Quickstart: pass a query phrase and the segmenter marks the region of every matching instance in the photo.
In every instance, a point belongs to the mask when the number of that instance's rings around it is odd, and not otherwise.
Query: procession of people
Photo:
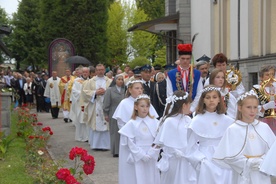
[[[51,113],[51,118],[58,119],[61,110],[63,123],[72,123],[75,127],[75,140],[88,143],[91,149],[97,151],[111,151],[111,156],[119,158],[119,184],[184,184],[200,184],[243,183],[254,184],[264,183],[269,184],[271,175],[276,177],[275,171],[276,159],[272,155],[276,154],[275,144],[276,122],[274,113],[275,105],[274,97],[276,84],[275,75],[275,65],[263,66],[259,73],[261,83],[253,86],[251,90],[246,92],[242,82],[242,78],[229,82],[235,71],[227,70],[228,58],[222,53],[216,54],[212,59],[205,55],[193,62],[192,44],[178,44],[179,56],[175,65],[168,65],[163,69],[158,65],[154,67],[148,64],[139,67],[131,68],[127,65],[109,71],[103,64],[98,64],[94,67],[78,67],[73,71],[67,69],[64,76],[60,76],[56,71],[52,71],[50,75],[45,71],[36,73],[29,72],[21,73],[8,70],[0,81],[8,87],[13,88],[13,101],[19,106],[36,107],[37,113]],[[215,67],[211,71],[211,64]],[[265,158],[268,152],[269,157]]]

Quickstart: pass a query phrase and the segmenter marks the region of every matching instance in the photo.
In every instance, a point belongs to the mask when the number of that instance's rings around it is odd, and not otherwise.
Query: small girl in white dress
[[[238,107],[237,120],[226,130],[225,134],[221,140],[219,144],[213,157],[216,162],[227,168],[231,168],[233,172],[232,182],[236,184],[270,184],[271,182],[270,176],[264,173],[260,172],[259,168],[263,161],[269,149],[272,145],[275,140],[275,136],[274,134],[267,124],[255,119],[258,112],[258,106],[259,104],[258,97],[253,91],[249,91],[239,97],[238,102]],[[263,168],[264,171],[269,171],[267,170]],[[272,165],[276,163],[271,163]]]
[[[191,134],[188,140],[188,144],[189,154],[188,159],[197,171],[197,183],[200,184],[223,184],[231,184],[231,170],[221,168],[212,161],[212,158],[216,148],[220,141],[226,130],[235,120],[224,114],[226,111],[220,92],[220,88],[210,85],[204,88],[198,104],[196,112],[196,116],[193,118],[189,128],[191,132]]]
[[[143,93],[143,81],[139,80],[134,80],[129,82],[127,87],[126,98],[122,100],[116,109],[112,117],[112,118],[117,120],[118,128],[121,129],[131,118],[133,112],[135,99],[140,95]],[[119,184],[130,184],[135,182],[136,181],[134,169],[134,165],[127,162],[127,157],[130,153],[126,146],[122,146],[122,142],[124,142],[125,137],[121,136],[120,136],[119,157],[119,172],[118,170],[119,178]],[[150,105],[150,109],[149,110],[150,114],[154,116],[156,118],[159,116],[152,105]],[[125,172],[127,169],[127,176]]]
[[[129,154],[127,157],[127,163],[134,164],[135,176],[135,181],[131,184],[147,184],[145,183],[154,184],[160,184],[160,175],[158,170],[156,166],[156,161],[160,150],[152,147],[154,139],[156,135],[159,122],[157,119],[150,115],[149,111],[150,105],[150,98],[144,94],[139,96],[135,100],[134,105],[134,109],[133,114],[130,121],[123,126],[119,131],[123,138],[121,142],[121,146],[125,146],[129,150]],[[129,168],[123,168],[122,172],[124,173],[125,177],[128,177]]]
[[[163,124],[159,127],[159,131],[154,142],[156,146],[161,147],[163,152],[161,153],[162,157],[159,161],[157,165],[161,172],[161,184],[196,184],[196,175],[195,171],[191,165],[185,157],[187,149],[188,129],[191,120],[190,116],[185,115],[190,113],[190,107],[191,99],[187,93],[183,91],[175,91],[173,95],[167,98],[167,102],[164,116],[162,119],[160,124]]]

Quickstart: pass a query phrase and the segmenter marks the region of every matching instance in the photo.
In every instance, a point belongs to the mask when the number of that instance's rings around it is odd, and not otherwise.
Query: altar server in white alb
[[[238,108],[237,119],[227,130],[219,144],[213,157],[216,162],[222,166],[227,167],[232,169],[233,173],[232,179],[232,183],[237,184],[270,184],[271,182],[270,176],[264,173],[260,172],[259,168],[265,158],[268,151],[272,145],[275,140],[275,136],[271,129],[270,129],[268,125],[256,119],[255,118],[258,112],[258,106],[259,104],[257,95],[253,91],[249,91],[242,95],[238,100]]]
[[[83,142],[88,141],[89,132],[89,128],[83,120],[83,115],[84,113],[81,108],[80,99],[81,92],[83,84],[88,81],[90,72],[89,73],[89,68],[85,67],[81,69],[79,69],[79,71],[81,74],[81,76],[76,78],[74,81],[72,88],[71,97],[71,102],[72,102],[71,106],[70,115],[70,119],[72,119],[73,123],[75,126],[76,127],[75,132],[75,140]]]
[[[113,115],[113,118],[117,120],[117,123],[120,130],[131,118],[133,112],[134,106],[134,102],[137,97],[143,93],[143,81],[139,80],[135,80],[130,82],[129,81],[126,94],[126,98],[122,100],[116,109]],[[126,184],[135,183],[136,181],[136,176],[133,163],[129,163],[128,164],[127,159],[130,153],[129,148],[128,150],[127,146],[123,146],[122,142],[125,137],[120,136],[119,158],[119,184]],[[150,111],[149,109],[150,114],[156,118],[159,116],[151,104],[150,106]]]
[[[126,147],[129,151],[129,155],[127,157],[127,162],[134,165],[135,179],[132,184],[147,184],[145,183],[154,184],[160,184],[160,175],[158,170],[156,166],[156,162],[159,153],[159,149],[152,147],[154,139],[157,133],[157,130],[159,123],[157,119],[150,115],[149,111],[150,107],[150,99],[148,95],[143,94],[137,97],[134,102],[134,108],[132,116],[130,121],[119,130],[119,132],[123,138],[121,142],[121,145]],[[129,171],[126,167],[123,171],[125,177],[129,177],[128,174]]]
[[[212,158],[216,148],[220,141],[226,130],[234,121],[234,120],[225,114],[226,110],[223,102],[221,97],[220,88],[210,85],[203,89],[196,112],[196,116],[193,118],[189,128],[190,128],[191,134],[188,140],[188,146],[189,154],[187,157],[191,164],[193,165],[197,172],[197,184],[231,184],[231,169],[223,169],[218,166],[213,162]]]
[[[159,131],[155,139],[154,144],[158,147],[162,147],[160,148],[164,151],[161,153],[162,157],[157,164],[157,166],[161,172],[161,184],[196,184],[196,173],[194,169],[185,157],[187,150],[188,128],[191,122],[191,118],[187,115],[190,111],[190,104],[192,100],[186,92],[182,91],[175,91],[173,95],[167,98],[167,102],[166,106],[165,113],[160,123],[159,127]]]
[[[93,149],[110,150],[110,141],[109,126],[105,119],[103,111],[103,103],[104,95],[106,90],[111,84],[112,80],[105,76],[104,77],[105,70],[105,66],[102,64],[98,64],[96,67],[96,76],[89,80],[84,84],[82,89],[83,93],[84,117],[84,122],[86,122],[90,129],[89,136],[89,140],[90,148]]]
[[[44,96],[48,98],[50,98],[51,106],[51,112],[53,119],[54,119],[58,118],[59,110],[59,109],[61,106],[61,98],[60,94],[59,85],[61,79],[57,76],[57,72],[56,71],[52,71],[52,77],[50,77],[47,81],[46,87],[44,92]]]

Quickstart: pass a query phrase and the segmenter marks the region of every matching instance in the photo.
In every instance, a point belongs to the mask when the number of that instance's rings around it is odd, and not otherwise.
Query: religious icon
[[[66,69],[70,69],[73,70],[73,65],[66,62],[66,59],[74,55],[74,48],[72,44],[69,40],[63,39],[56,39],[50,44],[49,51],[49,70],[50,74],[52,71],[57,71],[58,75],[59,76],[63,76],[65,75],[65,71]]]

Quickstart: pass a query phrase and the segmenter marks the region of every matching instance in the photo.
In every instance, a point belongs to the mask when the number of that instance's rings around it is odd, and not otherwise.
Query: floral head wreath
[[[143,85],[143,81],[141,80],[131,80],[133,81],[129,81],[127,84],[127,86],[128,88],[130,84],[138,83],[142,83]]]
[[[212,91],[219,91],[222,89],[218,87],[207,87],[203,89],[202,92],[202,93]]]
[[[258,98],[258,95],[252,90],[250,90],[250,91],[243,94],[236,100],[238,101],[243,100],[248,96],[256,96],[254,97]]]
[[[146,99],[150,100],[150,97],[148,95],[144,94],[140,95],[133,101],[136,102],[140,99]]]
[[[175,95],[170,96],[166,98],[166,105],[165,109],[166,109],[168,104],[171,103],[172,103],[168,112],[169,114],[171,112],[174,106],[174,103],[179,100],[183,100],[187,99],[189,95],[187,91],[186,94],[184,96],[178,97]]]

